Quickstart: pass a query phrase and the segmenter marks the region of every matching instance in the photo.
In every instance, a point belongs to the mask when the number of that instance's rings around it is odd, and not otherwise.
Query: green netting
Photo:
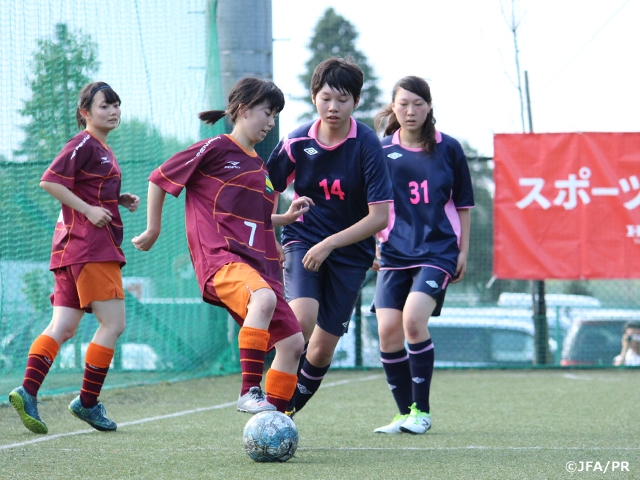
[[[254,3],[235,19],[229,14],[234,0],[182,0],[160,4],[152,0],[112,0],[108,2],[89,2],[78,0],[0,1],[0,308],[0,392],[9,390],[20,382],[31,342],[49,322],[52,311],[48,299],[54,281],[47,268],[53,229],[60,205],[37,186],[43,171],[75,131],[74,106],[79,88],[90,80],[107,80],[122,98],[122,124],[108,138],[123,170],[123,190],[146,197],[148,175],[158,164],[203,136],[226,131],[223,121],[212,129],[203,127],[197,118],[198,111],[224,107],[225,85],[240,71],[236,59],[262,54],[270,64],[273,50],[269,40],[257,48],[249,40],[272,36],[268,1]],[[636,317],[640,306],[639,281],[548,281],[545,285],[548,295],[577,294],[581,297],[549,298],[546,314],[549,348],[539,356],[536,342],[529,282],[492,279],[492,169],[490,159],[475,157],[472,146],[466,145],[477,197],[472,216],[471,252],[465,281],[449,287],[443,316],[430,322],[438,366],[522,367],[537,364],[610,365],[619,348],[623,321]],[[238,372],[237,327],[224,311],[201,303],[185,239],[183,199],[166,198],[162,236],[150,253],[137,252],[129,241],[146,227],[145,202],[136,214],[123,212],[125,239],[123,246],[128,262],[123,272],[126,288],[127,328],[119,343],[108,386]],[[332,365],[339,367],[380,366],[375,318],[369,311],[375,280],[374,274],[363,290],[361,304],[348,335],[340,342]],[[86,315],[75,338],[62,348],[42,392],[49,393],[79,388],[81,359],[97,325],[94,317]],[[290,71],[277,74],[300,75],[308,58],[288,59]],[[259,145],[259,153],[266,158],[278,139],[276,132]],[[575,320],[600,315],[604,321],[579,329]],[[237,39],[222,38],[216,21],[225,14],[226,34],[236,32]],[[351,40],[343,35],[327,35],[325,42],[313,40],[312,45]],[[323,45],[323,52],[345,51],[345,46]],[[335,15],[335,30],[339,32],[344,18]],[[259,34],[255,25],[262,22],[266,30]],[[567,352],[563,361],[563,343]]]

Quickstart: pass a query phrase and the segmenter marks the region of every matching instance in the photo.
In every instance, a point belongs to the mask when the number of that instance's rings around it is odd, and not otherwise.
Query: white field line
[[[592,380],[589,376],[579,375],[568,373],[567,373],[563,375],[563,377],[572,380],[577,380],[590,381]]]
[[[118,427],[123,427],[172,418],[178,417],[195,413],[198,413],[235,406],[237,402],[234,401],[226,403],[205,407],[177,412],[170,414],[155,416],[127,422],[122,422],[118,423]],[[0,450],[6,450],[28,445],[52,440],[64,437],[93,433],[97,431],[93,429],[86,429],[72,432],[48,435],[32,439],[27,441],[4,445],[0,445]],[[384,377],[381,375],[371,375],[369,376],[360,378],[356,380],[343,380],[327,383],[320,388],[327,388],[352,383],[368,381],[378,379]]]

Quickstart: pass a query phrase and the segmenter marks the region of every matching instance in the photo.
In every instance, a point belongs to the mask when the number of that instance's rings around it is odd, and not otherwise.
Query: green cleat
[[[42,434],[48,433],[48,428],[44,422],[39,417],[37,406],[37,398],[32,396],[21,386],[9,393],[9,400],[11,404],[17,412],[25,427],[33,433]]]
[[[402,432],[414,434],[423,434],[431,428],[432,421],[431,420],[431,414],[426,412],[421,412],[417,407],[415,402],[410,407],[410,413],[408,419],[399,427]]]
[[[374,430],[374,433],[382,433],[395,434],[402,433],[402,430],[400,428],[405,422],[409,418],[410,414],[402,414],[398,413],[400,414],[396,414],[392,422],[386,426],[380,427]]]
[[[117,424],[108,418],[106,416],[106,410],[103,404],[99,403],[91,408],[87,408],[83,407],[79,395],[69,405],[69,409],[72,414],[81,420],[86,422],[95,429],[101,431],[115,431],[117,428]]]

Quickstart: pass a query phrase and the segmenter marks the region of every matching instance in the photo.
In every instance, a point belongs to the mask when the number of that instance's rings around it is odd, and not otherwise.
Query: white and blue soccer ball
[[[244,448],[250,458],[257,462],[285,462],[293,457],[298,445],[298,432],[294,421],[283,413],[276,411],[265,411],[254,415],[246,424],[243,431]]]

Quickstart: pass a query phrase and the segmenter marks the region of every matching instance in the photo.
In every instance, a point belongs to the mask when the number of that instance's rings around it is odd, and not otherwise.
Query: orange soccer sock
[[[35,397],[51,366],[59,350],[59,345],[52,337],[45,335],[40,335],[34,341],[31,346],[28,356],[27,365],[22,386],[31,395]]]
[[[82,406],[86,408],[91,408],[98,404],[98,398],[105,380],[108,370],[114,355],[114,350],[97,344],[92,342],[89,345],[86,353],[84,377],[80,395]]]
[[[287,373],[272,369],[268,369],[266,376],[266,382],[265,386],[267,397],[267,401],[276,407],[278,411],[284,413],[286,410],[289,402],[295,391],[297,382],[297,375]]]
[[[240,330],[238,338],[240,353],[240,357],[242,376],[241,396],[245,394],[249,391],[251,387],[260,385],[263,376],[264,362],[270,336],[269,331],[243,326]]]

